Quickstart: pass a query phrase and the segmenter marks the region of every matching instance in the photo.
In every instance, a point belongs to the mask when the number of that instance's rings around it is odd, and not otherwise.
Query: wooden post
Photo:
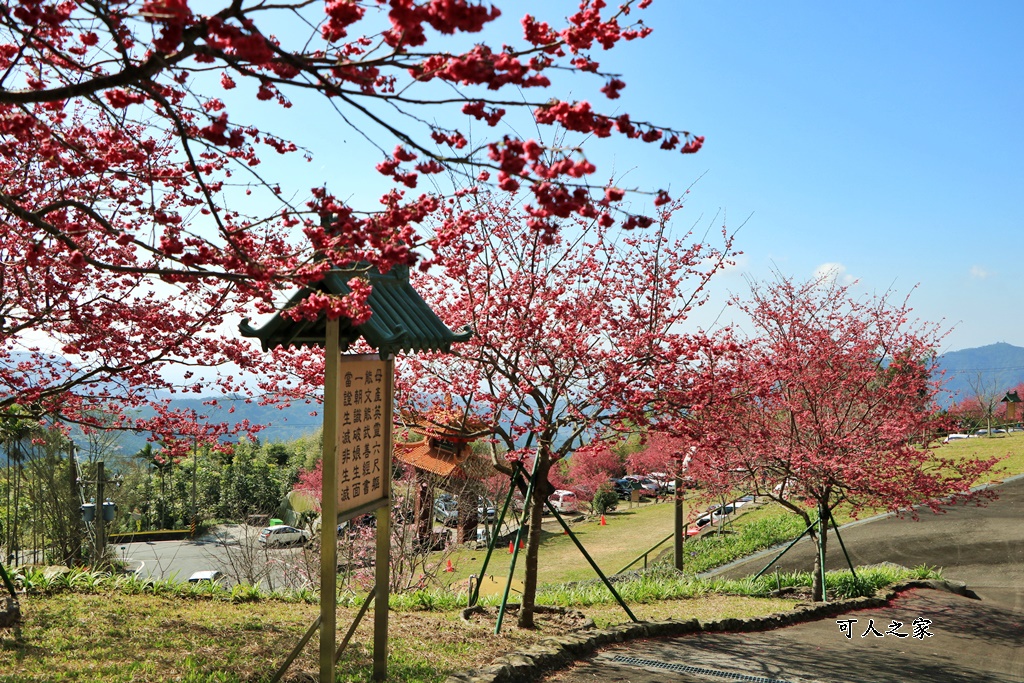
[[[331,683],[335,680],[335,663],[337,579],[337,444],[340,383],[339,373],[340,355],[340,321],[327,319],[326,324],[324,398],[324,417],[322,457],[321,576],[321,615],[319,652],[320,656],[320,681]]]
[[[387,503],[376,510],[377,535],[375,575],[376,589],[374,615],[373,679],[380,682],[387,678],[388,637],[389,620],[390,550],[391,477],[393,444],[393,401],[394,361],[392,357],[387,360],[384,380],[385,384],[384,395],[387,399],[384,408],[384,434],[385,472],[383,476],[384,492]]]
[[[685,533],[684,524],[684,510],[683,487],[683,481],[681,477],[677,475],[675,479],[674,504],[674,528],[675,532],[674,547],[674,565],[677,570],[682,571],[683,567],[683,553]]]

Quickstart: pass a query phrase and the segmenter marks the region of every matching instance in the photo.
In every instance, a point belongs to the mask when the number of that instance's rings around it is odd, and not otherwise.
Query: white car
[[[578,502],[576,494],[571,491],[558,489],[550,495],[548,500],[553,508],[562,513],[572,513],[577,511],[578,507]]]
[[[278,525],[265,528],[261,531],[257,541],[267,547],[280,547],[294,545],[304,545],[310,541],[310,532],[306,530],[302,530],[286,525]]]

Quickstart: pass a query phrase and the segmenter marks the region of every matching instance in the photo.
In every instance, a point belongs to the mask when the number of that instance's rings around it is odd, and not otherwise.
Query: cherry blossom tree
[[[593,441],[578,449],[564,462],[566,466],[564,472],[555,473],[559,468],[552,468],[548,479],[555,488],[569,489],[576,493],[579,499],[585,501],[592,501],[603,485],[607,490],[610,479],[621,477],[624,473],[623,461],[605,442]]]
[[[811,532],[821,550],[815,561],[813,599],[823,599],[822,565],[827,546],[827,527],[831,513],[838,505],[848,505],[853,514],[881,509],[916,514],[916,505],[939,511],[943,505],[979,499],[969,489],[996,461],[971,458],[953,460],[936,454],[932,441],[919,437],[929,429],[938,410],[933,400],[940,387],[932,377],[941,331],[934,325],[914,320],[907,300],[894,304],[886,298],[859,298],[847,287],[825,278],[801,283],[779,276],[773,283],[751,285],[751,299],[734,303],[751,321],[752,336],[717,359],[705,359],[705,378],[711,377],[698,403],[691,405],[691,420],[703,438],[690,468],[693,475],[721,490],[742,490],[772,499],[803,519],[808,526],[821,519],[824,526]]]
[[[653,472],[660,472],[670,477],[681,476],[688,468],[692,455],[693,446],[683,437],[659,431],[652,431],[647,437],[643,449],[627,456],[626,465],[630,472],[636,474],[647,475]]]
[[[543,503],[553,490],[548,477],[553,465],[621,420],[635,425],[655,387],[656,367],[670,362],[678,365],[689,344],[684,326],[690,311],[705,300],[708,281],[730,258],[732,239],[723,233],[718,249],[689,234],[671,239],[668,221],[676,205],[665,206],[657,230],[627,232],[610,230],[600,219],[577,218],[554,234],[534,230],[529,207],[521,196],[487,197],[468,195],[463,198],[480,215],[471,232],[445,243],[439,254],[446,269],[424,275],[416,285],[430,305],[452,326],[471,325],[475,335],[453,351],[454,356],[426,356],[408,359],[403,365],[410,397],[449,394],[460,397],[468,409],[488,420],[508,459],[525,459],[536,482],[528,513],[529,535],[525,563],[525,587],[519,625],[532,627]],[[509,460],[495,457],[495,466],[509,473]]]
[[[393,265],[430,264],[471,229],[476,214],[444,212],[445,179],[455,176],[463,193],[475,184],[528,189],[532,199],[523,208],[532,231],[549,242],[561,219],[573,215],[629,228],[650,226],[653,218],[624,209],[625,190],[594,181],[596,166],[563,133],[592,144],[614,136],[689,154],[699,150],[704,138],[559,96],[555,83],[566,73],[593,78],[603,97],[615,101],[626,84],[621,76],[601,69],[598,54],[651,32],[638,16],[651,0],[627,0],[615,7],[588,0],[560,24],[525,15],[519,39],[505,35],[506,45],[475,38],[501,16],[498,7],[468,0],[285,0],[278,2],[159,0],[14,0],[0,4],[0,218],[6,227],[0,239],[0,408],[17,402],[35,411],[90,425],[89,415],[108,413],[135,427],[122,410],[153,401],[153,390],[246,392],[240,376],[266,370],[268,390],[282,391],[283,376],[272,374],[281,358],[268,358],[233,337],[239,317],[272,311],[282,290],[319,281],[327,269],[364,264],[386,270]],[[289,161],[314,155],[288,138],[326,111],[328,125],[365,140],[379,155],[328,190],[325,178],[302,184]],[[349,297],[314,296],[295,308],[292,315],[366,318],[367,283],[354,277]],[[558,146],[523,138],[499,126],[514,119],[518,111],[541,127],[560,131]],[[377,175],[385,184],[379,199],[352,196],[345,180]],[[162,371],[168,364],[225,369],[213,378],[203,371],[174,383]],[[650,187],[655,205],[668,201],[668,193]]]

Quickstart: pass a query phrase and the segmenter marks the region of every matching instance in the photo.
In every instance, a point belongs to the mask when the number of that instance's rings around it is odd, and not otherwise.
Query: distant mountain
[[[171,410],[195,410],[197,414],[208,416],[205,422],[234,424],[248,420],[250,424],[267,426],[257,435],[261,442],[287,442],[315,432],[322,427],[322,413],[320,405],[308,405],[302,402],[296,402],[287,407],[261,406],[255,402],[247,403],[243,400],[233,400],[229,398],[218,398],[218,406],[202,405],[210,398],[172,398],[170,404]],[[124,434],[120,440],[122,452],[130,454],[142,449],[147,441],[147,433]],[[143,415],[149,413],[153,411],[143,411]],[[235,412],[229,412],[233,407]]]
[[[944,387],[947,393],[940,403],[945,406],[976,395],[979,388],[985,394],[1002,394],[1024,382],[1024,348],[1005,343],[998,343],[990,345],[945,353],[939,359],[939,368],[944,371]]]

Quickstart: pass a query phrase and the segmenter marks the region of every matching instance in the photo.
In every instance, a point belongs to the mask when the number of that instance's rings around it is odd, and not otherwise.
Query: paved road
[[[287,576],[289,568],[302,563],[303,553],[302,548],[265,548],[256,541],[260,528],[238,525],[223,525],[204,537],[175,541],[160,541],[131,543],[114,546],[114,550],[128,561],[129,566],[138,568],[142,577],[185,581],[195,571],[218,570],[225,575],[223,582],[229,585],[235,583],[235,578],[258,580],[266,587],[278,587],[288,585]]]
[[[909,566],[924,564],[945,567],[945,577],[965,581],[980,600],[932,590],[915,590],[903,595],[887,608],[850,612],[839,619],[854,619],[847,638],[834,617],[757,634],[709,634],[641,641],[608,648],[573,668],[549,678],[550,683],[576,683],[602,681],[629,683],[736,681],[807,683],[1024,683],[1024,477],[999,487],[1000,499],[985,508],[958,508],[938,517],[924,512],[920,521],[888,518],[843,529],[842,534],[855,565],[890,561]],[[799,543],[782,562],[782,569],[809,568],[814,547]],[[763,567],[773,555],[727,569],[725,576],[746,576]],[[827,565],[831,569],[846,566],[841,552],[832,538]],[[905,639],[886,632],[894,621],[902,622]],[[927,630],[914,637],[914,621],[928,619]],[[867,631],[872,621],[881,638]]]

